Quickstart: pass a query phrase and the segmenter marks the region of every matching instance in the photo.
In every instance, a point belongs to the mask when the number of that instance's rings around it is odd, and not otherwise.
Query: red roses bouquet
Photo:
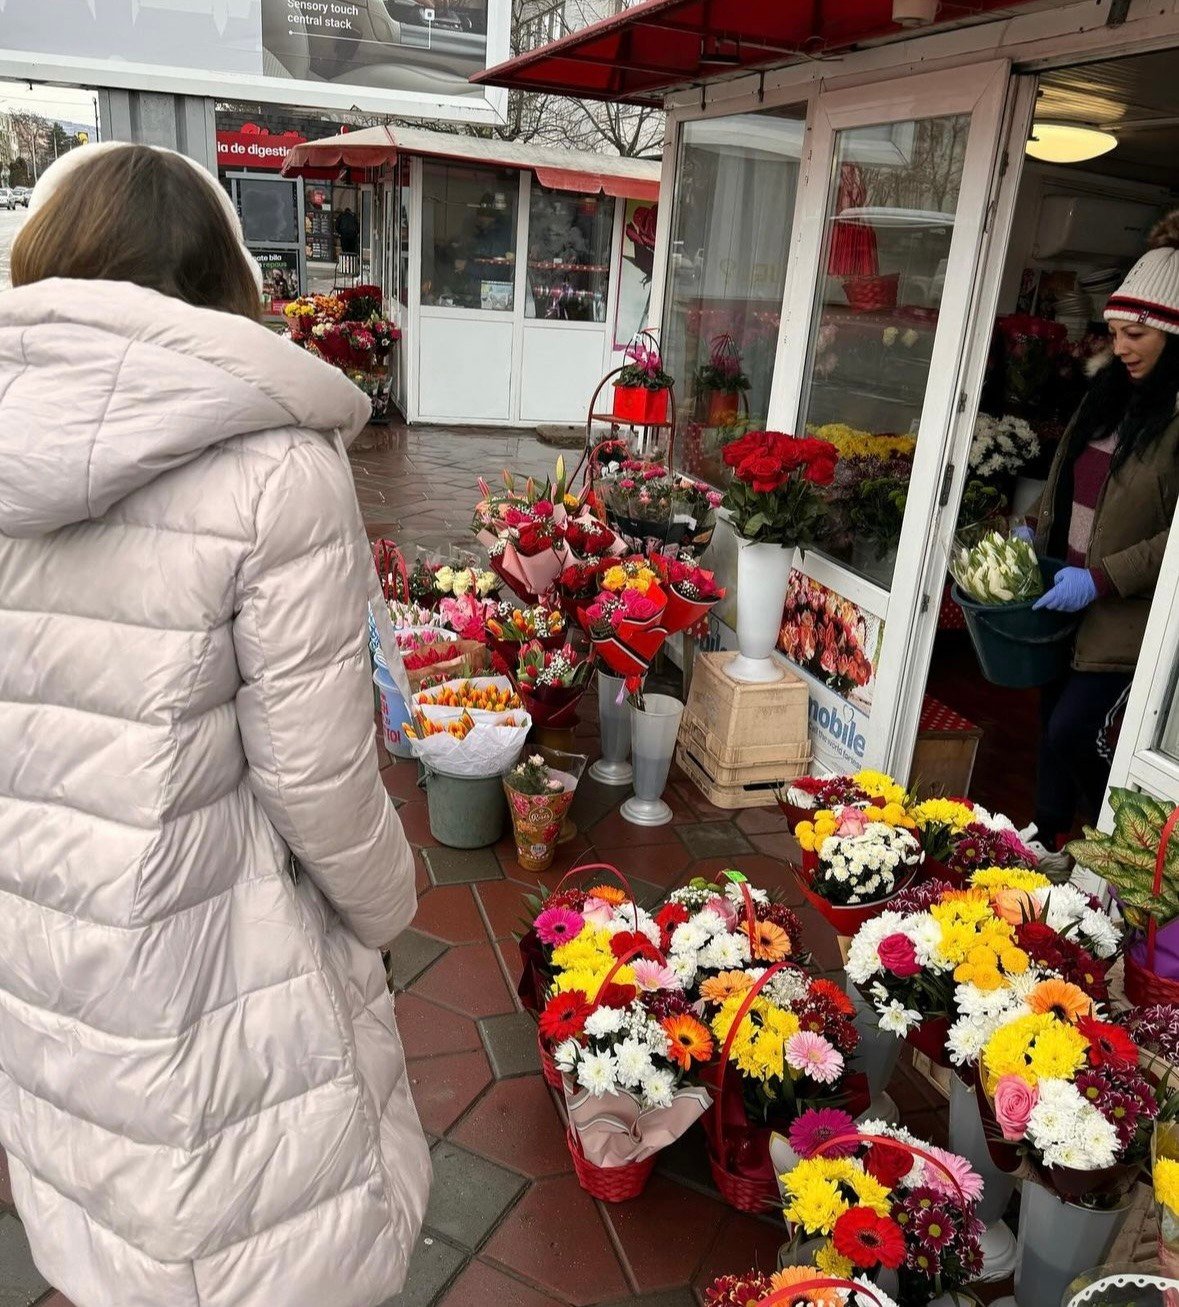
[[[745,434],[725,447],[723,454],[726,465],[733,469],[733,478],[723,499],[736,531],[749,540],[762,543],[804,547],[815,541],[828,507],[817,488],[832,483],[839,454],[832,443],[809,437],[794,437],[781,433],[757,431]]]

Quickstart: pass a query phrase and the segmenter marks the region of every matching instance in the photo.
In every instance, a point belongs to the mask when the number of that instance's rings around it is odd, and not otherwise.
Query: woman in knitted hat
[[[1112,347],[1059,446],[1045,487],[1035,539],[1038,554],[1067,561],[1036,608],[1083,613],[1069,673],[1044,691],[1035,826],[1046,869],[1063,869],[1068,859],[1052,851],[1070,831],[1079,808],[1095,819],[1104,799],[1112,757],[1111,737],[1133,677],[1179,491],[1179,210],[1155,226],[1150,246],[1105,307]]]

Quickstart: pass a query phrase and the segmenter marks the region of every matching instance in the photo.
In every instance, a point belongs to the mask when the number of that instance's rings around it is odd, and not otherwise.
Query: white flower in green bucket
[[[961,545],[955,550],[951,560],[951,571],[959,588],[966,597],[979,604],[994,605],[1029,602],[1039,597],[1045,589],[1039,561],[1030,542],[1014,536],[1007,537],[998,531],[990,531],[974,543]]]

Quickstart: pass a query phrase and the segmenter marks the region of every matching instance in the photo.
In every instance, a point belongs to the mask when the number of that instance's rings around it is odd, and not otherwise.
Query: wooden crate
[[[716,784],[727,786],[769,781],[780,783],[797,778],[806,772],[810,759],[809,741],[785,742],[773,747],[743,750],[739,752],[740,762],[734,764],[726,760],[726,754],[717,748],[718,737],[686,709],[681,722],[678,744],[696,758],[705,774]]]
[[[740,767],[794,756],[794,752],[809,741],[809,697],[806,684],[789,671],[781,681],[765,684],[736,683],[725,674],[724,668],[737,654],[730,652],[699,654],[695,659],[686,712],[706,734],[709,754],[728,767]]]
[[[918,787],[923,794],[933,793],[949,796],[963,796],[968,794],[979,742],[982,737],[982,729],[933,698],[925,697],[908,783],[910,788]]]
[[[773,779],[748,780],[728,785],[720,783],[708,771],[707,755],[694,753],[681,742],[677,747],[676,760],[679,766],[710,802],[719,808],[734,809],[772,805],[776,803],[776,791],[806,771],[807,761],[770,769],[777,773]]]

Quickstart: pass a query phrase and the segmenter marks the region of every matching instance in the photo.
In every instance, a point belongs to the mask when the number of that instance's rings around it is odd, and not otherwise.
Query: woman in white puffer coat
[[[364,426],[369,401],[340,374],[258,323],[258,288],[229,200],[209,175],[182,157],[146,146],[79,149],[46,173],[12,251],[13,290],[0,295],[0,1144],[9,1154],[13,1193],[40,1271],[80,1307],[375,1307],[400,1288],[426,1203],[429,1166],[378,952],[410,922],[415,902],[412,854],[377,773],[365,632],[367,556],[343,445]]]

